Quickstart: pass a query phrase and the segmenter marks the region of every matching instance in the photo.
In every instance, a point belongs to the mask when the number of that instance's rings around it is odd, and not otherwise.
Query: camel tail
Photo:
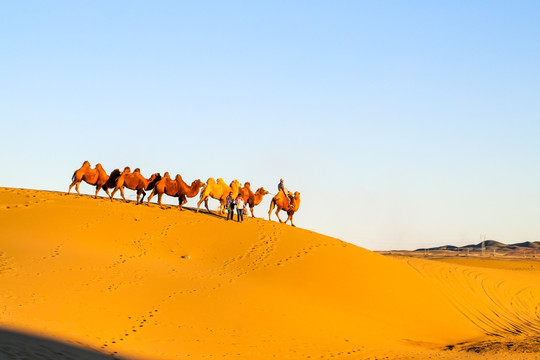
[[[121,173],[119,169],[116,169],[112,171],[106,184],[104,185],[108,188],[114,188],[116,185],[117,179],[120,177]]]
[[[76,171],[75,171],[72,176],[72,181],[75,181],[76,173]]]
[[[271,214],[275,206],[276,205],[275,200],[273,197],[270,203],[270,206],[268,214],[269,218],[270,221],[271,219]]]

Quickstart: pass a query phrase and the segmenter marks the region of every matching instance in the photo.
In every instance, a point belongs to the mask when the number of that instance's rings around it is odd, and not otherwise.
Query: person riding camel
[[[278,185],[278,193],[280,189],[288,198],[289,200],[289,209],[293,208],[293,198],[292,194],[288,191],[284,184],[284,180],[282,179],[280,179],[280,183]]]

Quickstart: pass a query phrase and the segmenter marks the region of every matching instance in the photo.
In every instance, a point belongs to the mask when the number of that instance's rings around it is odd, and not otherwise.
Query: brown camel
[[[200,199],[197,205],[197,213],[201,204],[204,201],[207,211],[210,212],[208,205],[208,199],[211,197],[215,199],[220,201],[220,214],[223,214],[225,210],[226,199],[230,191],[232,192],[233,200],[238,195],[240,187],[240,183],[236,179],[232,181],[230,185],[227,185],[222,178],[218,178],[217,183],[213,178],[209,178],[206,184],[201,192]]]
[[[182,206],[186,203],[187,203],[187,198],[192,198],[196,196],[204,185],[205,183],[198,179],[194,181],[193,181],[191,185],[192,186],[189,186],[184,182],[182,180],[180,188],[177,194],[175,195],[179,197],[179,204],[180,210],[183,210]]]
[[[72,182],[68,190],[68,195],[74,185],[78,194],[81,195],[79,191],[79,186],[82,181],[84,181],[91,185],[96,185],[95,199],[97,195],[100,189],[103,189],[110,198],[109,188],[114,188],[116,180],[121,174],[118,168],[114,170],[109,177],[99,162],[94,169],[92,169],[89,162],[85,161],[80,169],[75,171],[72,177]]]
[[[279,216],[279,211],[282,210],[287,211],[288,217],[284,222],[285,224],[290,220],[292,226],[296,226],[293,223],[293,217],[294,213],[298,210],[300,203],[300,192],[295,192],[292,202],[292,206],[290,206],[289,201],[289,197],[285,195],[285,194],[281,189],[277,195],[273,197],[270,206],[269,213],[268,211],[269,216],[269,220],[271,220],[271,214],[275,206],[277,207],[276,213],[275,213],[279,221],[283,222]]]
[[[197,195],[200,189],[204,184],[203,182],[198,179],[192,182],[191,186],[185,183],[180,175],[176,175],[175,181],[171,179],[169,173],[167,172],[160,181],[157,182],[152,192],[148,198],[147,202],[150,203],[152,197],[156,194],[158,195],[158,203],[162,209],[163,207],[161,201],[163,194],[166,194],[173,197],[178,197],[179,201],[179,209],[183,211],[183,206],[187,201],[187,197],[193,197]]]
[[[128,202],[127,201],[124,195],[124,187],[128,187],[126,188],[137,191],[137,199],[136,204],[142,203],[146,194],[145,190],[150,190],[154,189],[155,185],[161,178],[159,173],[152,174],[150,178],[146,179],[140,172],[140,168],[136,168],[132,174],[130,168],[126,167],[122,173],[116,181],[116,185],[111,195],[111,202],[113,198],[115,193],[119,190],[124,201]],[[139,198],[142,193],[142,198],[139,202]]]
[[[246,182],[243,187],[239,189],[239,192],[247,206],[248,204],[253,218],[254,217],[253,208],[261,202],[264,196],[269,193],[263,187],[259,188],[254,194],[250,188],[250,183]]]

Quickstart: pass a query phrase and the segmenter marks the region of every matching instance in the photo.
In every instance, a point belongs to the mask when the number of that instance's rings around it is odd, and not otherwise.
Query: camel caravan
[[[162,198],[164,194],[178,198],[178,207],[181,211],[188,198],[199,196],[196,212],[198,212],[203,201],[207,211],[211,213],[207,202],[211,198],[219,201],[219,215],[224,215],[228,196],[235,198],[240,196],[254,217],[254,207],[260,204],[263,199],[269,192],[262,187],[253,192],[249,182],[245,182],[243,186],[236,178],[229,185],[221,178],[209,178],[206,183],[198,179],[188,185],[178,173],[173,180],[167,171],[162,177],[159,173],[154,173],[148,178],[143,176],[138,167],[132,172],[130,167],[125,167],[122,172],[118,169],[113,170],[109,176],[99,162],[93,169],[88,161],[85,161],[80,168],[73,173],[72,180],[68,190],[68,195],[74,185],[76,191],[80,196],[79,185],[83,181],[96,187],[94,198],[96,198],[100,190],[104,190],[112,201],[115,194],[119,190],[123,201],[128,202],[124,194],[125,188],[135,191],[137,196],[136,204],[142,204],[146,195],[146,191],[152,191],[146,200],[148,206],[152,198],[157,194],[157,203],[163,209]],[[272,198],[268,215],[270,221],[272,212],[276,208],[276,215],[279,221],[283,222],[279,216],[280,211],[285,211],[288,216],[284,223],[290,222],[293,227],[293,215],[298,210],[300,203],[300,192],[291,193],[282,186],[283,180],[281,180],[278,193]],[[108,190],[112,188],[112,194]]]

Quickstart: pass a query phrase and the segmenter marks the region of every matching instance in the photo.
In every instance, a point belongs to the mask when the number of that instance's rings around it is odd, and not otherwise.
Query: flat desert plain
[[[385,256],[327,236],[267,220],[250,218],[240,224],[212,214],[135,204],[63,193],[0,187],[0,359],[431,359],[540,359],[540,268],[534,260],[442,259],[396,255]],[[256,206],[255,214],[262,217],[268,210]]]

